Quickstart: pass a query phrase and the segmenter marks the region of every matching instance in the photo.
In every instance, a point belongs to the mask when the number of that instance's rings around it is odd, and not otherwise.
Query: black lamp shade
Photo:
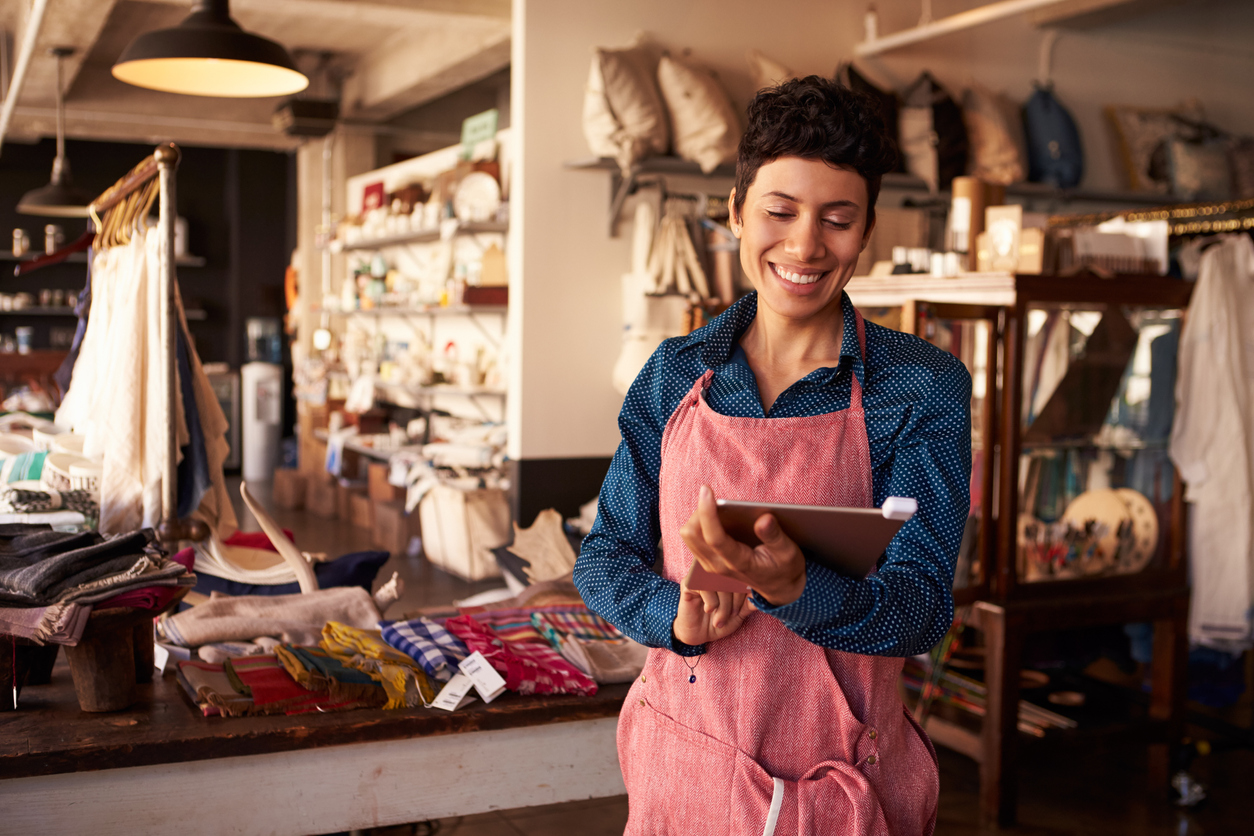
[[[30,191],[24,194],[17,204],[16,211],[21,214],[52,217],[88,217],[88,207],[93,198],[74,187],[67,162],[63,157],[57,157],[54,163],[51,181],[48,185]]]
[[[299,71],[283,46],[271,40],[246,32],[230,18],[228,0],[199,0],[188,17],[178,27],[145,33],[135,38],[112,68],[112,74],[121,81],[145,88],[182,94],[223,97],[265,97],[294,94],[308,86],[309,79]]]

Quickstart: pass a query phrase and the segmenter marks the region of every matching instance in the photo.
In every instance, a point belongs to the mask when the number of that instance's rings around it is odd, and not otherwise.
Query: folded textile
[[[563,637],[572,636],[586,640],[615,640],[623,638],[623,634],[609,622],[585,608],[581,610],[558,608],[550,608],[542,610],[532,610],[531,615],[532,623],[554,649],[560,652]]]
[[[0,568],[0,590],[3,594],[3,600],[28,600],[34,603],[47,603],[56,600],[55,596],[73,586],[79,586],[117,572],[119,561],[125,557],[142,555],[156,535],[150,528],[106,540],[94,533],[95,543],[51,554],[45,552],[36,558],[30,554],[5,561],[7,568]]]
[[[640,674],[647,659],[648,648],[627,637],[613,640],[592,640],[570,635],[562,639],[559,651],[566,660],[589,676],[599,684],[611,684],[631,682]]]
[[[181,613],[163,616],[158,623],[159,630],[171,643],[191,647],[215,642],[252,640],[262,636],[272,636],[291,644],[308,645],[317,643],[321,638],[323,624],[331,620],[366,629],[373,628],[379,619],[379,612],[370,594],[358,587],[344,587],[284,596],[256,596],[234,597],[213,594],[209,600]]]
[[[93,606],[75,603],[57,603],[44,607],[0,607],[0,635],[9,635],[31,640],[41,645],[47,643],[75,646],[81,637]]]
[[[27,481],[36,481],[40,480],[48,451],[32,451],[19,454],[4,460],[0,476],[6,484]]]
[[[195,696],[197,703],[206,706],[210,706],[226,716],[243,716],[254,712],[254,704],[251,698],[237,692],[232,686],[221,664],[213,664],[196,660],[178,662],[178,672],[187,682]]]
[[[274,654],[227,659],[223,664],[224,671],[235,690],[252,698],[255,708],[270,713],[308,706],[327,699],[329,694],[312,692],[299,685],[287,672]]]
[[[480,652],[505,679],[507,688],[522,694],[539,694],[564,693],[592,695],[598,691],[594,681],[567,661],[545,642],[508,642],[499,637],[493,630],[469,615],[447,619],[445,626],[448,631],[462,640],[471,652]]]
[[[429,618],[416,618],[402,621],[378,622],[382,638],[390,646],[406,654],[416,661],[430,677],[442,682],[449,682],[459,663],[469,655],[466,646],[439,623]]]
[[[11,568],[17,565],[7,562],[11,558],[25,558],[33,561],[47,556],[80,548],[101,542],[103,538],[97,532],[89,531],[73,533],[53,530],[50,525],[33,523],[0,523],[0,570]]]
[[[138,609],[163,610],[171,604],[178,596],[179,590],[184,584],[169,586],[146,586],[118,593],[94,605],[98,609],[117,607],[130,607]],[[194,562],[194,549],[185,548],[174,555],[169,559],[189,572]]]
[[[369,674],[349,667],[320,647],[282,644],[275,648],[276,656],[289,675],[307,690],[326,691],[334,698],[358,700],[376,706],[384,706],[388,698],[385,688]]]
[[[380,630],[362,629],[329,620],[323,630],[323,637],[320,644],[330,655],[349,667],[367,673],[384,686],[388,699],[385,708],[389,709],[429,705],[435,696],[434,688],[423,669],[408,655],[389,646],[382,638]]]
[[[222,642],[202,645],[196,649],[197,656],[203,661],[216,664],[220,664],[231,658],[261,655],[268,653],[274,653],[276,648],[281,643],[276,639],[263,637],[254,642]]]
[[[122,571],[68,589],[59,595],[62,602],[97,603],[126,592],[152,586],[193,586],[196,578],[181,565],[160,557],[145,556],[134,558],[130,566]]]

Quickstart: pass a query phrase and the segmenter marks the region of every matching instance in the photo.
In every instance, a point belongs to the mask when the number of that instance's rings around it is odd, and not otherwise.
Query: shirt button
[[[644,707],[646,703],[645,702],[644,700],[640,700],[639,703],[641,707]]]
[[[877,731],[873,729],[869,731],[869,737],[873,740],[877,738]]]
[[[647,682],[647,677],[643,675],[641,677],[641,681],[643,682]]]
[[[874,765],[877,761],[876,755],[869,755],[866,762],[870,765]]]

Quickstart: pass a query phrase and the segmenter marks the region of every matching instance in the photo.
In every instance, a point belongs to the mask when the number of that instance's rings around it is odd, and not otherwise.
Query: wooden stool
[[[102,712],[122,710],[133,704],[137,698],[136,685],[135,629],[150,623],[153,613],[149,610],[136,610],[131,607],[93,611],[78,645],[65,648],[81,710],[88,712]]]

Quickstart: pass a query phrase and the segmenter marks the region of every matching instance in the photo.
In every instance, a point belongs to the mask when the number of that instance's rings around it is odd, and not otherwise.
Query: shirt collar
[[[690,334],[680,346],[678,351],[699,350],[701,359],[708,369],[728,363],[733,353],[735,344],[756,316],[757,306],[757,294],[755,290],[743,296],[708,324]],[[832,383],[847,361],[861,384],[865,384],[865,369],[857,338],[855,309],[848,295],[842,290],[841,301],[843,328],[840,363],[835,367],[830,367],[815,380],[822,386]]]

